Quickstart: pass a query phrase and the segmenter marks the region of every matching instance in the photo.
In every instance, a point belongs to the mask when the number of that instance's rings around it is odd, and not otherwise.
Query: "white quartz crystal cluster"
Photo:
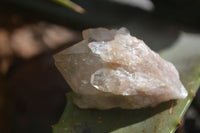
[[[74,103],[81,108],[87,108],[108,109],[116,107],[119,107],[127,109],[132,109],[150,106],[154,106],[162,102],[174,99],[185,98],[188,94],[181,82],[177,71],[173,64],[161,58],[158,54],[153,51],[142,41],[130,35],[127,29],[123,28],[116,30],[110,30],[103,28],[99,28],[95,29],[90,29],[83,32],[84,40],[77,44],[60,52],[54,56],[56,66],[71,87],[75,93],[74,98]]]

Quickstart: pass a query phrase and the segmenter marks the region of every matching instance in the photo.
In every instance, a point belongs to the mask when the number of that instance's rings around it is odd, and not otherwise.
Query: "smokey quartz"
[[[81,108],[87,108],[108,109],[118,107],[129,109],[133,109],[150,106],[154,106],[160,103],[173,99],[185,98],[188,94],[180,80],[178,72],[172,63],[165,60],[147,46],[143,41],[131,36],[126,28],[122,28],[118,30],[110,30],[103,28],[98,28],[96,29],[90,29],[83,32],[84,40],[77,44],[73,45],[73,46],[62,51],[54,56],[56,66],[75,93],[74,98],[74,103]]]

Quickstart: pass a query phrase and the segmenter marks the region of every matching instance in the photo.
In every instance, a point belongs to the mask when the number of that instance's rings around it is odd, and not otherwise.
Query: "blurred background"
[[[55,67],[52,55],[63,49],[68,47],[78,42],[82,39],[81,33],[83,29],[98,27],[115,28],[125,27],[129,29],[132,35],[144,40],[153,50],[158,51],[174,44],[182,32],[195,33],[200,33],[200,0],[74,0],[66,2],[65,0],[1,0],[0,3],[0,133],[52,133],[52,127],[59,119],[64,109],[66,102],[65,93],[71,90]],[[200,95],[198,92],[196,97],[186,115],[181,126],[177,131],[180,133],[200,133]]]

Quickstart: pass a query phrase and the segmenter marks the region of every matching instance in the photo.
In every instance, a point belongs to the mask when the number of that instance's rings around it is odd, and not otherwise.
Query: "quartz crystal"
[[[185,98],[188,94],[180,80],[178,72],[172,63],[165,60],[147,46],[143,41],[131,36],[126,28],[122,28],[118,30],[110,30],[103,28],[99,28],[95,29],[91,29],[83,31],[83,36],[84,40],[77,44],[60,52],[54,56],[56,66],[75,93],[74,98],[74,103],[81,108],[87,108],[108,109],[116,107],[119,107],[127,109],[133,109],[156,105],[162,102],[174,99]]]

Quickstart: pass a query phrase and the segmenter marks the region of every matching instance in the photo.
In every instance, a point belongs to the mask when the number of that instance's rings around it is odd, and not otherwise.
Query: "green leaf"
[[[69,0],[51,0],[58,3],[71,9],[79,13],[84,13],[85,11],[82,7],[73,2]]]
[[[73,93],[68,93],[67,100],[67,104],[64,112],[59,122],[55,125],[53,129],[54,133],[104,133],[108,132],[117,133],[173,133],[181,122],[181,120],[192,101],[199,86],[200,82],[200,35],[182,33],[176,43],[176,44],[166,50],[161,51],[160,53],[162,57],[172,62],[176,66],[179,71],[181,76],[181,80],[187,89],[189,93],[188,97],[184,99],[178,100],[174,100],[162,103],[155,107],[151,107],[134,110],[125,110],[117,108],[117,109],[106,110],[84,109],[80,109],[72,103],[72,97]]]

